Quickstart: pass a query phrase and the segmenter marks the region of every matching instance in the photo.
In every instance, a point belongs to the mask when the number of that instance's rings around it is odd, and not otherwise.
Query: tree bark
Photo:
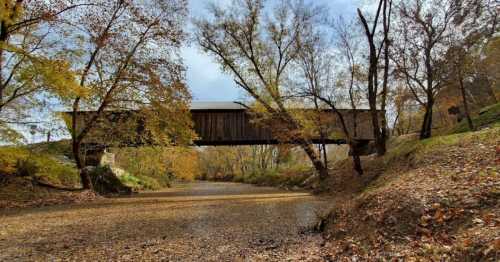
[[[421,131],[420,135],[420,139],[426,139],[431,137],[432,135],[433,108],[434,102],[434,90],[438,87],[434,85],[434,68],[432,64],[432,57],[431,53],[432,49],[432,44],[430,40],[425,47],[425,64],[427,79],[427,88],[425,89],[427,96],[427,102],[425,105],[425,113]],[[431,37],[428,38],[432,39]]]
[[[362,13],[360,9],[357,10],[359,19],[360,19],[365,30],[365,34],[369,45],[369,59],[368,82],[368,95],[369,105],[371,113],[372,119],[373,133],[376,147],[377,155],[381,156],[385,154],[385,140],[382,135],[377,111],[378,79],[377,75],[378,73],[378,60],[377,49],[375,45],[375,41],[374,36],[380,13],[380,12],[384,3],[384,9],[387,8],[386,1],[384,0],[380,0],[379,3],[372,30],[370,30],[368,23],[366,19]]]
[[[359,154],[353,152],[352,159],[353,159],[354,169],[357,173],[359,176],[363,175],[363,171],[361,161]]]
[[[319,129],[320,139],[321,143],[319,147],[320,148],[319,152],[322,153],[324,165],[325,168],[328,169],[327,148],[326,150],[325,138],[326,136],[324,131],[323,128],[321,116],[321,110],[319,106],[318,101],[317,95],[314,95],[313,98],[314,105],[318,115],[317,114],[317,118]],[[318,92],[313,92],[316,93]]]
[[[84,164],[82,159],[81,156],[81,141],[73,140],[72,147],[73,154],[77,168],[79,172],[80,177],[83,190],[84,189],[93,190],[93,187],[90,176],[86,171],[84,168]]]
[[[3,71],[3,52],[4,52],[2,48],[0,48],[0,104],[3,104],[3,95],[5,87],[4,88],[2,69]],[[0,43],[6,43],[8,38],[7,28],[5,24],[5,22],[1,22],[0,27]],[[1,112],[1,107],[0,110]]]
[[[463,82],[463,78],[459,75],[459,81],[461,93],[463,101],[464,109],[468,125],[470,130],[472,131],[476,130],[475,129],[472,119],[470,115],[466,93],[465,87]]]
[[[82,184],[82,188],[86,190],[92,190],[93,192],[93,185],[89,174],[88,173],[86,169],[81,169],[80,172],[80,176]]]
[[[431,99],[429,96],[427,103],[425,107],[425,111],[424,118],[420,134],[420,139],[426,139],[431,137],[432,135],[432,131],[433,111],[433,106],[434,102],[432,97]]]
[[[392,1],[384,0],[383,7],[383,23],[384,39],[383,43],[384,47],[384,59],[383,80],[381,102],[381,109],[384,113],[386,109],[389,78],[390,60],[389,58],[390,54],[390,43],[389,36],[391,21]],[[387,128],[388,124],[385,116],[381,120],[382,129],[380,135],[380,142],[378,150],[379,155],[384,155],[387,150],[385,141],[387,140],[388,133]]]
[[[323,160],[325,168],[328,169],[328,162],[327,151],[327,147],[325,143],[322,144],[323,156]]]
[[[307,142],[308,141],[300,141],[301,146],[308,156],[313,164],[319,175],[320,180],[323,181],[328,177],[328,169],[324,166],[323,162],[319,159],[316,153],[312,144]]]

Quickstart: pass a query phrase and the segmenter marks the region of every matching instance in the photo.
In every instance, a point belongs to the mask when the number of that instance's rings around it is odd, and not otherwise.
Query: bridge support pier
[[[350,157],[351,156],[354,154],[358,155],[359,156],[363,156],[370,155],[376,152],[375,149],[374,142],[369,140],[355,140],[353,143],[353,150],[352,148],[349,152]]]
[[[85,145],[81,147],[84,148],[84,165],[87,166],[98,166],[100,165],[104,155],[106,154],[106,148],[101,146],[89,146]]]

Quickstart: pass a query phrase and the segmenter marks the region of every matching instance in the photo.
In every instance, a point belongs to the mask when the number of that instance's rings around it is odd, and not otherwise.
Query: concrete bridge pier
[[[110,152],[107,148],[103,147],[91,147],[93,148],[86,149],[84,155],[84,164],[85,166],[89,166],[110,165],[111,166],[115,164],[115,154]]]

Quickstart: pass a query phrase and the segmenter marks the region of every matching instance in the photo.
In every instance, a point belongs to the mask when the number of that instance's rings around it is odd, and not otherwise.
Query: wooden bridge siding
[[[268,130],[256,126],[250,122],[250,118],[244,110],[211,111],[193,110],[191,113],[193,119],[195,131],[202,140],[208,143],[212,142],[231,141],[263,141],[272,139],[271,132]]]
[[[272,135],[270,130],[257,126],[251,122],[251,116],[244,110],[191,110],[191,114],[193,119],[195,130],[201,140],[194,142],[199,145],[234,145],[257,144],[274,144],[278,142]],[[357,110],[357,134],[354,139],[367,141],[373,139],[373,134],[371,120],[371,113],[366,110]],[[328,120],[325,126],[328,128],[330,139],[329,143],[341,143],[342,137],[331,135],[335,133],[343,134],[337,115],[330,111],[325,111],[325,116]],[[354,135],[353,124],[353,110],[342,110],[341,113],[343,114],[348,127],[351,134]],[[98,133],[93,130],[84,143],[102,143],[107,140],[98,138],[93,139]],[[107,136],[117,137],[120,136],[116,129],[111,127],[108,131],[104,132]],[[79,121],[91,116],[93,112],[83,112],[79,114]],[[380,112],[380,118],[384,117],[384,113]],[[318,138],[314,140],[318,143]]]
[[[245,143],[245,141],[253,143],[271,141],[275,140],[269,130],[258,126],[251,122],[251,117],[243,110],[192,110],[191,112],[196,132],[201,139],[201,144],[219,144],[235,142]],[[358,140],[373,140],[373,134],[371,120],[371,113],[366,110],[358,110],[356,113],[357,127],[355,133],[353,129],[354,113],[352,110],[341,110],[350,133]],[[324,119],[327,119],[325,127],[327,127],[331,136],[334,133],[343,134],[338,116],[330,111],[325,111]],[[383,112],[380,112],[380,117],[384,117]]]

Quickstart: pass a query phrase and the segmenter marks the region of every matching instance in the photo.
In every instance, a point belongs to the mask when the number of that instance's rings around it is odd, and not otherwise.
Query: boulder
[[[90,177],[95,191],[100,194],[103,195],[117,194],[120,195],[128,195],[132,194],[132,189],[121,182],[116,175],[109,166],[104,166],[90,167],[90,166],[83,169],[82,172],[87,172]]]

